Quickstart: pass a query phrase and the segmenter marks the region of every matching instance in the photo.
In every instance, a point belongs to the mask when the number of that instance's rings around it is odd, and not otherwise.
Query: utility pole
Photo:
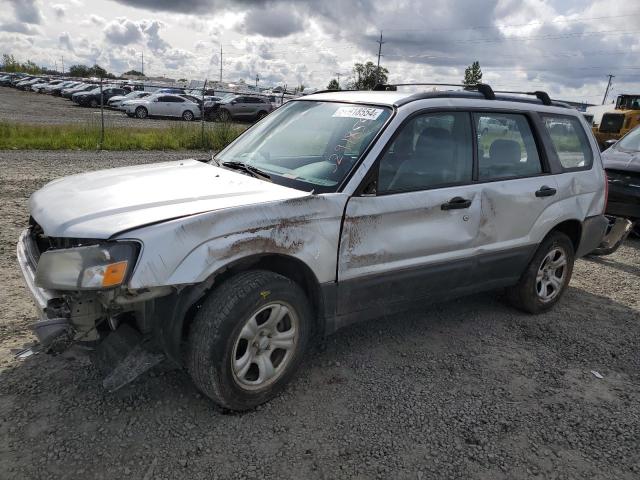
[[[222,44],[220,44],[220,68],[219,83],[222,84],[222,75],[223,67],[222,63],[223,61],[223,57]]]
[[[144,77],[144,53],[142,50],[141,55],[141,72]]]
[[[64,65],[64,58],[62,55],[61,59],[62,69],[62,73],[64,76],[64,70],[65,72]]]
[[[612,78],[615,78],[615,76],[610,74],[607,76],[609,77],[608,82],[603,99],[602,104],[603,105],[605,104],[610,87],[612,82]]]
[[[255,79],[256,83],[255,84],[257,90],[259,80],[259,76],[260,75],[256,74],[256,78]]]
[[[381,29],[380,35],[380,39],[376,42],[379,43],[379,48],[377,60],[376,81],[376,83],[379,83],[380,63],[380,59],[382,55],[381,53],[382,45],[387,42],[383,42],[382,31]]]

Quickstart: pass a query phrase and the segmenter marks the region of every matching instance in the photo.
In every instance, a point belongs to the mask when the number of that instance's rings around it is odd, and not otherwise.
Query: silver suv
[[[535,98],[497,95],[485,84],[478,91],[454,91],[408,94],[395,91],[349,91],[318,93],[291,101],[251,128],[208,163],[190,160],[91,172],[54,181],[32,195],[30,224],[18,242],[18,260],[42,318],[34,327],[44,349],[56,350],[73,341],[91,342],[106,365],[104,386],[114,390],[165,358],[187,369],[199,389],[220,405],[244,411],[270,399],[292,379],[313,341],[350,323],[473,292],[504,288],[512,305],[528,313],[544,312],[560,300],[569,283],[575,259],[599,245],[605,229],[605,178],[597,145],[579,111],[552,102],[542,92]],[[478,132],[489,119],[510,127],[500,131]]]
[[[221,121],[242,120],[246,120],[251,121],[260,120],[268,115],[273,109],[273,105],[269,102],[268,97],[264,97],[249,95],[240,95],[223,99],[219,105],[218,116]]]

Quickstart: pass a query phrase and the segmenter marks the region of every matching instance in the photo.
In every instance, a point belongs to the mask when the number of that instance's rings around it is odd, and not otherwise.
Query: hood
[[[607,169],[636,172],[640,172],[640,152],[619,150],[614,147],[611,147],[600,154],[603,161],[604,168]]]
[[[149,224],[220,209],[301,197],[309,194],[232,171],[190,159],[187,160],[105,170],[76,175],[52,181],[32,195],[29,202],[31,214],[43,229],[46,236],[61,237],[107,239],[120,232]]]

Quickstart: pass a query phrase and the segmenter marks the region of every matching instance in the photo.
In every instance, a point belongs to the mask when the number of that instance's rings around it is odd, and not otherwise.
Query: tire
[[[95,99],[91,99],[90,104],[91,107],[93,108],[97,108],[99,105],[98,101]]]
[[[221,122],[227,122],[231,121],[231,115],[229,111],[227,110],[221,110],[218,115]]]
[[[266,117],[269,114],[266,112],[262,111],[257,114],[257,121],[259,121]]]
[[[185,121],[193,121],[194,119],[194,113],[189,110],[185,110],[182,115],[182,119]]]
[[[288,278],[271,272],[254,270],[241,273],[230,278],[209,294],[195,316],[189,332],[186,363],[189,372],[197,388],[219,405],[230,410],[242,411],[251,409],[271,399],[281,391],[295,375],[301,364],[311,336],[312,324],[312,310],[302,288]],[[296,337],[281,340],[289,345],[287,349],[274,347],[272,343],[278,334]],[[283,311],[282,306],[287,310],[281,321],[272,324],[271,337],[265,334],[269,329],[271,316]]]
[[[552,232],[542,242],[516,285],[507,289],[507,296],[512,306],[529,313],[540,313],[551,309],[560,299],[566,290],[571,278],[575,258],[574,247],[568,236],[560,232]],[[553,269],[551,262],[561,260],[557,253],[564,255],[564,266]]]
[[[148,114],[148,112],[146,108],[141,106],[139,107],[137,107],[135,111],[135,116],[140,119],[144,119],[147,118]]]

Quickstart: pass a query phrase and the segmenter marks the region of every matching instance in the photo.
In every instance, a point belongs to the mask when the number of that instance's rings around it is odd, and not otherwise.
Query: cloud
[[[55,4],[51,6],[51,7],[54,12],[55,16],[59,19],[61,19],[65,16],[66,12],[66,6],[62,4]]]
[[[16,20],[20,22],[32,24],[40,24],[43,18],[36,0],[7,0],[12,6],[15,13]]]
[[[123,17],[117,19],[108,23],[105,27],[103,31],[106,39],[111,43],[119,45],[127,45],[141,41],[143,36],[139,24]]]
[[[69,32],[64,32],[59,35],[58,40],[60,45],[73,53],[74,49]]]
[[[237,28],[242,32],[250,35],[257,34],[266,37],[285,37],[303,30],[305,23],[303,17],[292,11],[284,6],[252,10],[244,16],[244,22]]]
[[[27,23],[17,22],[8,22],[0,24],[0,32],[7,32],[18,33],[26,35],[36,35],[40,34],[40,30],[36,27]]]
[[[100,16],[95,14],[91,14],[88,19],[82,21],[81,24],[87,26],[97,27],[101,27],[105,25],[107,22],[104,18]]]

